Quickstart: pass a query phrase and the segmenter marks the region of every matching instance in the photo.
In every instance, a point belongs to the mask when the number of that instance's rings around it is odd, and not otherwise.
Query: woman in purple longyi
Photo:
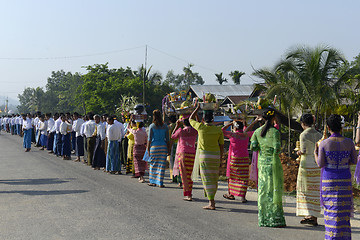
[[[341,117],[338,115],[331,115],[327,120],[327,126],[331,136],[327,139],[323,140],[315,150],[315,156],[318,166],[322,168],[321,173],[320,198],[324,211],[325,233],[325,239],[340,239],[344,240],[351,239],[351,233],[350,218],[352,214],[353,207],[352,200],[352,184],[350,168],[350,164],[356,164],[357,160],[357,156],[354,144],[351,139],[343,137],[340,133],[342,128],[341,123]]]

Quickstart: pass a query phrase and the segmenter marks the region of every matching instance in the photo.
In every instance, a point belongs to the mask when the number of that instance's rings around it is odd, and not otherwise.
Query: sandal
[[[228,194],[224,194],[223,197],[230,200],[235,200],[235,197],[232,195]]]
[[[148,182],[148,186],[155,187],[156,185],[157,184],[149,183]]]
[[[159,188],[165,188],[165,185],[159,185]]]
[[[316,220],[312,218],[305,218],[301,220],[300,223],[303,224],[307,224],[315,226],[318,226],[317,220]]]

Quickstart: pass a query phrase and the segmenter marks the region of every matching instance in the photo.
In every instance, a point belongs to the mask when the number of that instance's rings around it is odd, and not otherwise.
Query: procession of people
[[[173,125],[167,126],[160,110],[153,110],[152,123],[147,130],[143,120],[135,120],[132,115],[127,122],[114,116],[89,113],[83,116],[78,113],[57,113],[53,114],[37,112],[35,114],[9,115],[1,117],[1,129],[6,132],[23,137],[23,146],[26,152],[31,152],[32,145],[66,160],[71,160],[89,165],[95,170],[102,170],[107,173],[120,175],[124,172],[142,183],[146,182],[145,176],[148,171],[148,186],[164,188],[165,169],[169,160],[171,181],[178,182],[182,190],[185,201],[192,201],[193,182],[200,177],[209,203],[202,208],[216,211],[215,198],[218,188],[220,162],[224,156],[224,137],[228,138],[230,142],[227,161],[228,192],[222,196],[229,201],[238,198],[240,204],[247,204],[246,195],[249,183],[249,173],[258,185],[258,224],[262,227],[286,227],[283,205],[284,178],[282,165],[279,156],[281,149],[280,133],[277,127],[278,113],[275,109],[267,108],[249,124],[244,120],[236,120],[220,126],[214,122],[214,111],[205,109],[200,117],[198,113],[201,106],[197,105],[191,115],[185,115],[172,121]],[[331,115],[326,122],[327,129],[331,135],[326,139],[321,139],[322,135],[314,127],[314,117],[310,114],[303,114],[300,119],[303,130],[300,136],[300,149],[297,153],[300,159],[297,181],[296,214],[302,218],[299,223],[317,227],[322,207],[324,211],[325,227],[325,239],[351,239],[350,218],[353,213],[351,164],[357,164],[354,178],[360,183],[360,165],[353,141],[341,135],[343,126],[341,116]],[[360,114],[356,134],[356,143],[360,143]],[[251,162],[248,149],[253,151]]]

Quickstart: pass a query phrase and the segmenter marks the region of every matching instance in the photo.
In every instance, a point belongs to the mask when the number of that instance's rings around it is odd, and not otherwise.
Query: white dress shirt
[[[86,137],[87,138],[92,137],[95,131],[96,124],[94,120],[89,120],[84,126],[84,134]]]
[[[81,125],[80,130],[80,135],[82,136],[86,136],[84,134],[84,130],[85,126],[88,121],[83,121],[85,122]]]
[[[39,121],[39,128],[40,134],[45,135],[47,135],[47,127],[48,123],[47,121],[41,122],[43,121]]]
[[[84,122],[84,120],[80,118],[77,118],[79,119],[73,121],[72,130],[76,132],[76,137],[83,135],[81,133],[81,129],[82,125]]]
[[[56,133],[60,133],[60,125],[62,122],[62,121],[60,117],[55,121],[55,125],[54,125]]]
[[[106,133],[106,138],[107,136],[108,141],[117,141],[121,140],[122,134],[122,133],[121,129],[119,125],[114,123],[114,124],[108,126]]]
[[[124,125],[120,122],[116,120],[114,120],[114,124],[118,126],[121,132],[121,136],[119,140],[119,143],[125,135],[125,132]]]
[[[47,130],[49,133],[55,132],[55,125],[54,127],[55,123],[55,122],[53,118],[49,118],[49,120],[47,120],[48,125]]]
[[[34,120],[33,118],[33,124],[37,129],[38,125],[39,119],[37,116]]]
[[[66,135],[71,132],[71,124],[67,123],[69,122],[63,121],[65,122],[61,122],[60,126],[60,130],[59,130],[62,135]]]
[[[100,123],[96,125],[97,131],[97,136],[99,136],[101,140],[104,140],[106,136],[105,127],[105,125],[104,124],[100,122]]]
[[[27,130],[33,128],[32,123],[32,119],[28,118],[25,119],[27,120],[23,122],[23,127],[21,127],[25,130]]]

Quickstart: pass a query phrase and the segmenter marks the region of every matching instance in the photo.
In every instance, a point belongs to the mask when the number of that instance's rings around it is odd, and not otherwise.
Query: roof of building
[[[221,104],[221,105],[228,104],[232,104],[236,105],[242,101],[245,100],[249,99],[248,98],[248,96],[227,96],[223,101]]]
[[[228,96],[244,96],[249,97],[252,93],[254,89],[254,85],[243,85],[239,84],[241,85],[191,85],[189,90],[188,91],[188,92],[192,92],[198,97],[202,97],[205,93],[210,93],[214,94],[217,99],[224,99]]]

